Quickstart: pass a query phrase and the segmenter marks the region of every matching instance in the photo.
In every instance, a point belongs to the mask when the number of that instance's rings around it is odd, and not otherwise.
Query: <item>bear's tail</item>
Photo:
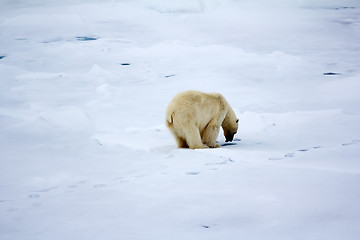
[[[172,112],[172,113],[167,115],[166,122],[168,126],[171,126],[173,123],[174,112]]]

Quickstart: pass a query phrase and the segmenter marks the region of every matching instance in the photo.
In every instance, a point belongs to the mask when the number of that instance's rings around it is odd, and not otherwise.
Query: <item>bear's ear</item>
[[[239,121],[239,119],[237,119],[236,122],[237,124]]]

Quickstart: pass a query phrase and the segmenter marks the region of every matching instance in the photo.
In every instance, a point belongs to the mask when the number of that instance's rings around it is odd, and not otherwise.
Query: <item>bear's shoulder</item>
[[[208,95],[215,99],[220,103],[226,105],[227,102],[225,98],[222,94],[215,92],[211,93],[208,93]]]
[[[223,95],[219,93],[215,92],[211,93],[207,93],[210,95],[216,98],[220,99],[224,99]]]

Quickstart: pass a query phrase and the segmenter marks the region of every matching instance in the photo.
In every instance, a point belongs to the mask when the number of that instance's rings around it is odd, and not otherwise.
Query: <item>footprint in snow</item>
[[[39,194],[30,194],[29,193],[28,198],[39,198],[42,196]]]
[[[34,192],[30,194],[29,193],[28,198],[39,198],[42,196],[38,193],[46,193],[58,188],[58,186],[54,186],[54,187],[42,189],[37,190],[33,191]]]
[[[177,76],[174,74],[169,74],[171,75],[166,75],[165,78],[169,78]]]
[[[213,227],[217,227],[217,224],[212,224],[210,225],[201,225],[200,227],[204,228],[205,229],[209,229]]]
[[[43,189],[32,191],[35,192],[40,192],[44,193],[45,192],[49,192],[57,188],[58,188],[58,186],[54,186],[54,187]]]
[[[78,36],[80,37],[76,37],[78,41],[94,41],[99,39],[96,37],[92,37],[82,36]]]
[[[301,152],[305,152],[309,150],[310,149],[298,149],[297,151]]]
[[[289,158],[296,156],[295,155],[295,153],[293,152],[289,153],[288,153],[284,155],[284,157]]]
[[[329,76],[341,75],[341,73],[329,72],[325,72],[327,73],[323,73],[323,75],[328,76]]]
[[[312,149],[319,149],[322,147],[320,146],[315,146],[311,148],[302,148],[295,151],[299,152],[306,152]],[[291,158],[295,157],[296,153],[294,152],[291,152],[287,153],[283,156],[286,158]],[[274,161],[278,160],[282,160],[285,158],[280,157],[275,157],[271,158],[268,158],[268,160]]]
[[[204,165],[224,165],[230,163],[235,163],[233,162],[235,161],[230,158],[226,158],[222,156],[220,157],[222,161],[218,162],[211,163],[207,163]]]
[[[356,139],[352,140],[353,141],[347,143],[343,143],[342,146],[348,146],[356,144],[359,144],[360,142],[360,140],[359,139]]]
[[[283,158],[281,157],[274,157],[272,158],[268,158],[268,160],[273,161],[283,160]]]

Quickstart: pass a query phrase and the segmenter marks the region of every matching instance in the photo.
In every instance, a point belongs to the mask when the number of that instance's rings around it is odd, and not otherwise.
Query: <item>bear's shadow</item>
[[[232,140],[234,141],[232,142],[228,142],[220,143],[219,142],[220,146],[224,147],[225,146],[233,146],[238,144],[235,142],[239,142],[242,140],[238,138],[236,138]]]
[[[231,143],[227,142],[225,143],[219,144],[224,147],[224,146],[228,146],[237,145],[237,143],[229,142]]]

